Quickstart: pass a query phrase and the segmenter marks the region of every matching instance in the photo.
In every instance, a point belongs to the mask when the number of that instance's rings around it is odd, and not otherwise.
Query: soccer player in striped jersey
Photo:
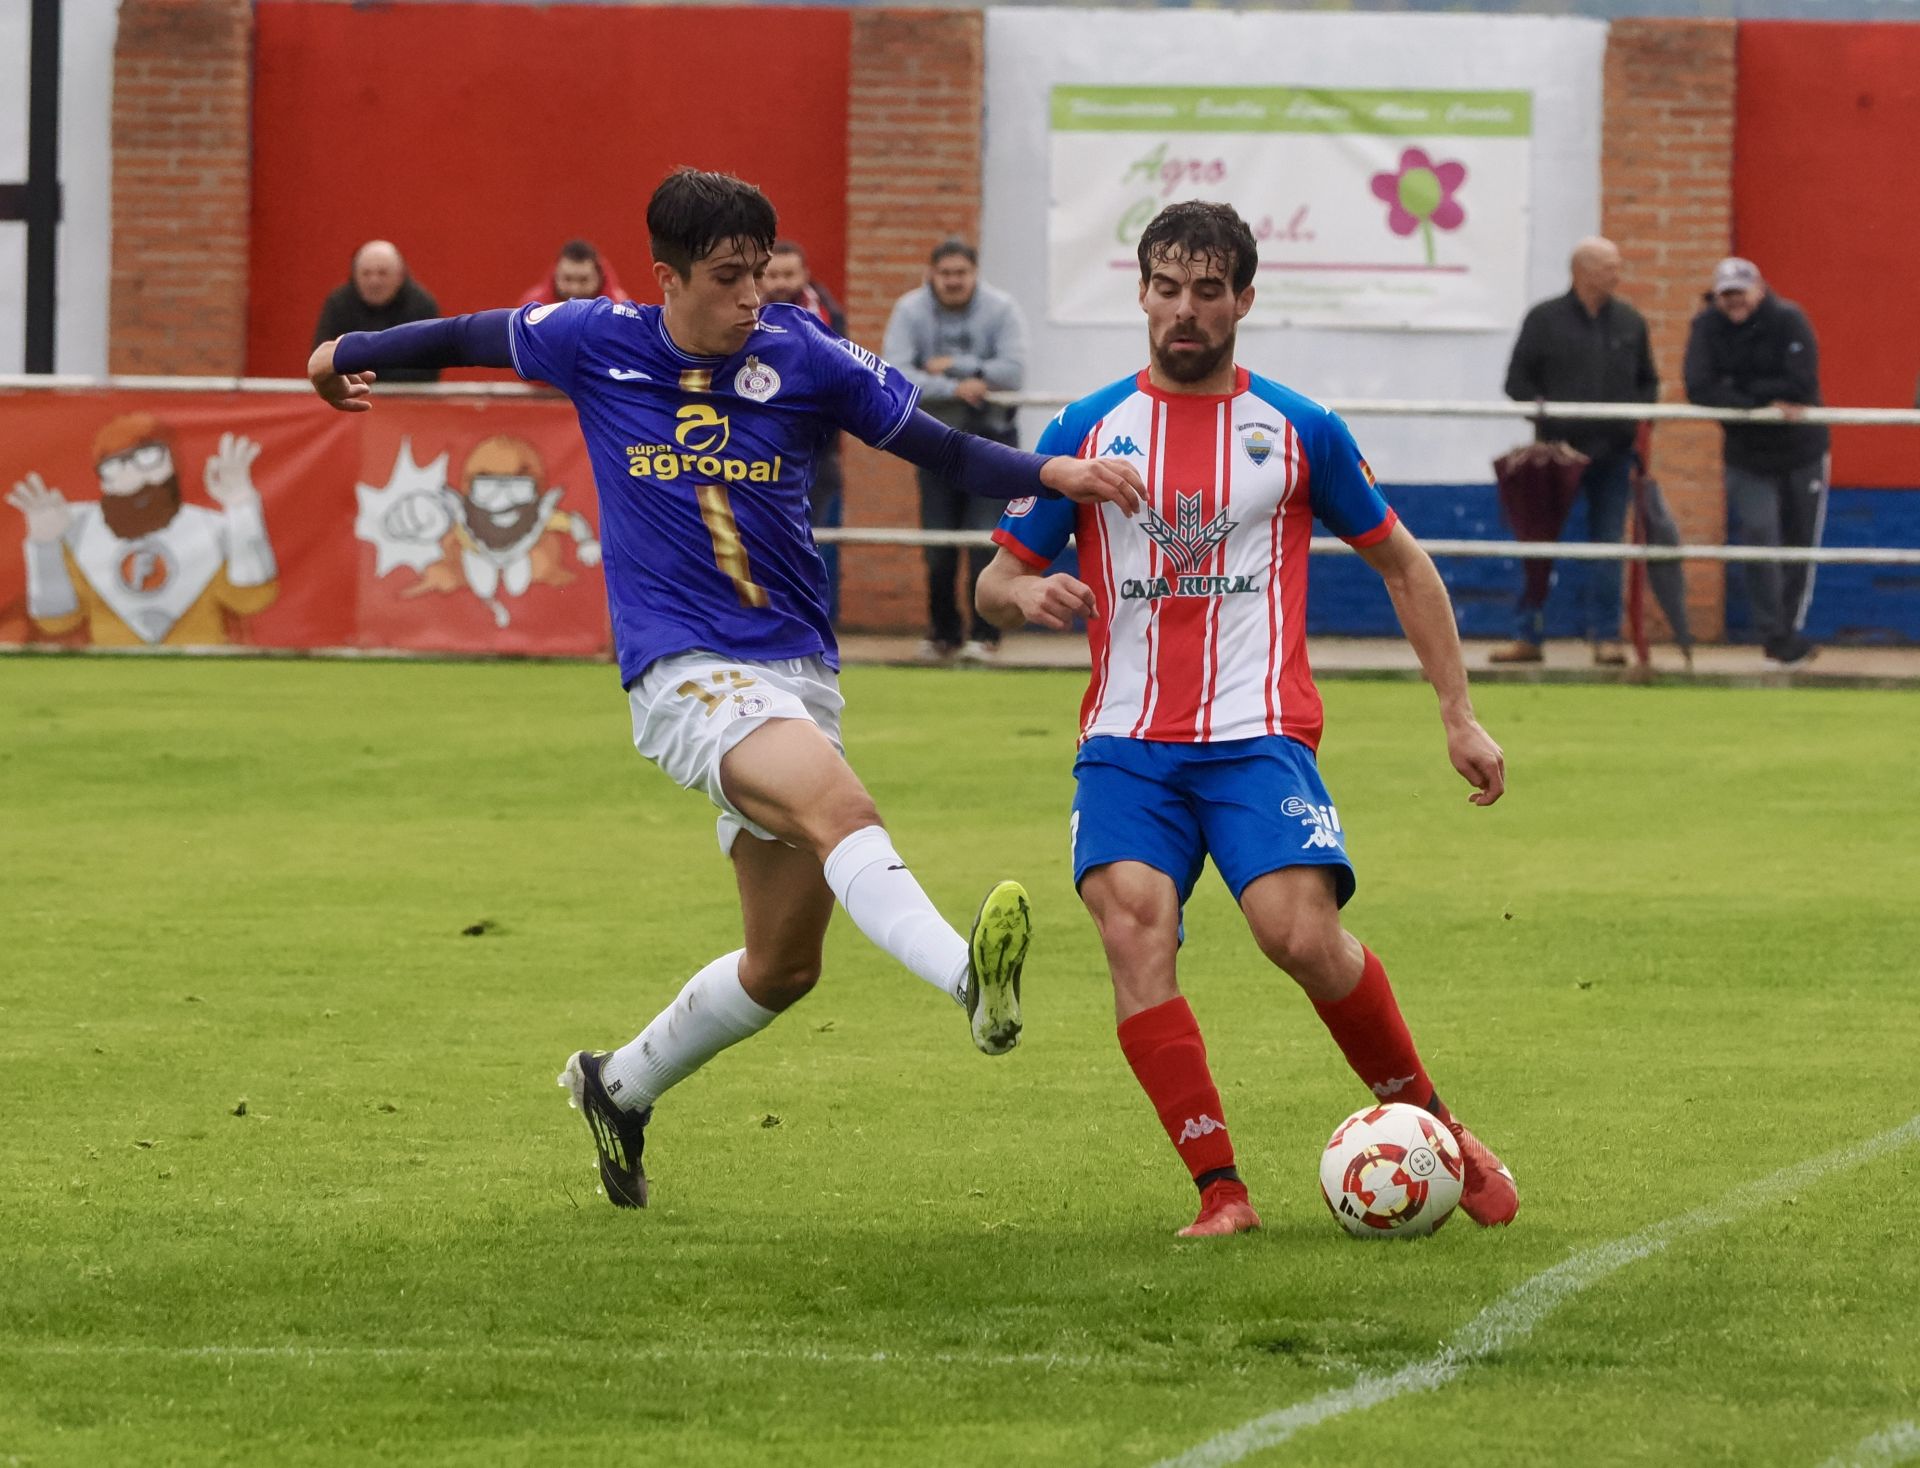
[[[1481,807],[1504,791],[1504,756],[1472,710],[1449,597],[1430,559],[1384,501],[1344,422],[1320,405],[1234,363],[1235,329],[1254,301],[1255,239],[1230,205],[1189,201],[1162,210],[1139,241],[1140,301],[1149,325],[1149,367],[1067,407],[1040,437],[1039,452],[1130,457],[1145,477],[1148,505],[1136,519],[1048,499],[1011,502],[994,536],[1001,549],[978,583],[978,604],[998,625],[1062,627],[1086,617],[1094,667],[1083,705],[1072,822],[1074,881],[1098,928],[1113,978],[1120,1047],[1200,1191],[1199,1215],[1182,1236],[1226,1235],[1257,1227],[1198,1026],[1175,978],[1183,906],[1210,854],[1267,957],[1303,987],[1350,1065],[1377,1098],[1418,1104],[1450,1126],[1464,1153],[1463,1209],[1481,1225],[1509,1223],[1519,1203],[1511,1173],[1443,1104],[1412,1041],[1380,959],[1341,926],[1339,911],[1356,889],[1342,824],[1315,764],[1323,719],[1304,640],[1309,540],[1316,517],[1378,571],[1438,700],[1450,759]],[[1071,538],[1084,579],[1047,571]]]
[[[718,842],[735,867],[745,944],[705,965],[627,1046],[571,1055],[559,1080],[590,1125],[608,1200],[621,1207],[645,1206],[644,1135],[657,1099],[724,1049],[762,1030],[815,985],[825,931],[836,899],[868,938],[966,1010],[974,1044],[988,1055],[1010,1051],[1021,1033],[1020,982],[1031,924],[1020,884],[1002,881],[980,905],[969,941],[943,919],[894,848],[870,795],[843,756],[837,648],[827,608],[827,577],[808,525],[808,494],[818,453],[840,431],[966,482],[988,497],[1065,494],[1138,508],[1139,477],[1134,467],[1069,455],[1045,459],[955,431],[916,409],[917,390],[886,362],[831,333],[803,307],[763,303],[759,286],[776,236],[776,211],[757,188],[724,174],[680,169],[657,188],[646,212],[661,306],[574,299],[346,335],[314,350],[308,373],[322,399],[344,412],[368,411],[375,371],[392,367],[507,366],[570,397],[594,468],[612,631],[638,749],[679,785],[704,793],[719,810]]]

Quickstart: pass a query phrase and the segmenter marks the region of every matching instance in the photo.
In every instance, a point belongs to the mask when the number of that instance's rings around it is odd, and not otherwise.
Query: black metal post
[[[27,224],[25,328],[25,368],[28,373],[51,373],[55,370],[57,257],[58,226],[61,214],[58,141],[61,68],[60,0],[32,0],[29,76],[28,172],[22,213]]]

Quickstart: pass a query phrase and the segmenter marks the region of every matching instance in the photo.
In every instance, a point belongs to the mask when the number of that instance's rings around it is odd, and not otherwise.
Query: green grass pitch
[[[1476,699],[1511,763],[1508,799],[1479,812],[1447,765],[1430,692],[1412,683],[1331,683],[1324,765],[1361,871],[1349,924],[1383,955],[1441,1091],[1515,1167],[1524,1203],[1512,1230],[1482,1233],[1460,1218],[1424,1243],[1349,1242],[1317,1198],[1314,1164],[1329,1129],[1365,1098],[1292,983],[1266,967],[1211,873],[1191,906],[1183,969],[1265,1231],[1225,1242],[1176,1243],[1193,1192],[1117,1051],[1103,965],[1066,867],[1077,678],[856,669],[848,675],[850,751],[929,892],[959,921],[1002,874],[1029,884],[1039,920],[1022,1048],[997,1062],[972,1051],[961,1014],[835,921],[819,991],[663,1101],[649,1142],[654,1207],[617,1213],[596,1194],[588,1135],[553,1080],[570,1049],[622,1043],[739,929],[709,810],[637,759],[614,675],[604,667],[6,659],[0,673],[0,1464],[1153,1464],[1264,1415],[1426,1359],[1488,1308],[1569,1256],[1725,1198],[1790,1164],[1887,1132],[1920,1112],[1920,801],[1914,693],[1490,686]],[[1251,1462],[1816,1464],[1920,1415],[1919,1145],[1806,1181],[1805,1187],[1594,1279],[1437,1390],[1329,1416]]]

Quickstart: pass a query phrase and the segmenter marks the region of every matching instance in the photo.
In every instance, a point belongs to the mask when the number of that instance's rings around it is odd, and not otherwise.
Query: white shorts
[[[742,739],[771,719],[802,719],[812,722],[844,753],[839,733],[843,703],[836,672],[820,657],[757,662],[728,659],[714,653],[697,651],[656,660],[628,690],[636,749],[682,788],[703,792],[721,812],[716,831],[723,854],[728,853],[741,830],[767,842],[779,839],[744,815],[729,801],[721,784],[721,760]]]

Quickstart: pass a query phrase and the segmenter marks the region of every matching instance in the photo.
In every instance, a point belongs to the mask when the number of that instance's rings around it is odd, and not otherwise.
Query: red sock
[[[1234,1168],[1234,1158],[1218,1093],[1207,1064],[1203,1039],[1186,999],[1179,997],[1133,1015],[1119,1024],[1117,1031],[1122,1050],[1142,1089],[1146,1092],[1176,1149],[1196,1183],[1209,1174]]]
[[[1359,984],[1343,999],[1329,1003],[1314,1002],[1316,1010],[1355,1073],[1381,1101],[1408,1101],[1446,1120],[1446,1113],[1420,1060],[1382,964],[1371,951],[1363,948],[1364,966]]]

